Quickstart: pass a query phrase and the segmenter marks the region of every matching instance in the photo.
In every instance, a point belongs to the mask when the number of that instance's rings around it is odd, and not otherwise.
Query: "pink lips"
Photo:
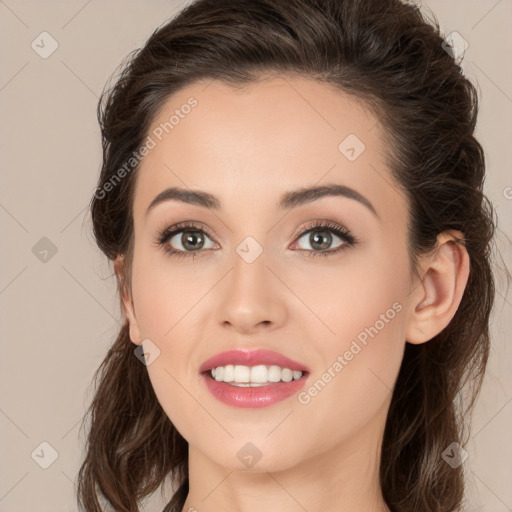
[[[248,351],[235,349],[217,354],[203,363],[199,370],[201,373],[220,366],[225,366],[229,364],[238,365],[254,366],[259,365],[275,365],[284,368],[288,368],[293,371],[310,372],[309,368],[302,364],[292,360],[278,353],[268,350],[260,349]]]
[[[275,352],[261,349],[249,351],[233,350],[218,354],[204,362],[200,368],[201,380],[211,394],[218,400],[227,405],[240,408],[258,408],[268,406],[285,399],[298,392],[305,384],[310,371],[308,367]],[[303,375],[300,379],[289,382],[270,383],[264,386],[252,387],[235,386],[224,382],[212,379],[208,371],[219,366],[225,366],[229,364],[252,366],[261,365],[275,365],[295,371],[302,371]]]

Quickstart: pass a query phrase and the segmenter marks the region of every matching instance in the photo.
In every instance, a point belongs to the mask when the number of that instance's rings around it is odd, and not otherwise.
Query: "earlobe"
[[[470,263],[467,251],[463,243],[454,242],[454,237],[445,235],[438,236],[439,247],[434,254],[428,258],[424,266],[425,270],[421,282],[412,295],[411,310],[406,332],[406,341],[415,344],[423,343],[430,340],[442,331],[450,322],[454,316],[459,306],[468,280]],[[462,233],[455,232],[455,238],[463,239]]]
[[[130,340],[136,345],[141,345],[142,339],[136,318],[134,305],[132,297],[125,280],[124,263],[122,256],[118,256],[114,261],[114,267],[118,284],[118,290],[121,302],[121,307],[124,317],[129,324]]]

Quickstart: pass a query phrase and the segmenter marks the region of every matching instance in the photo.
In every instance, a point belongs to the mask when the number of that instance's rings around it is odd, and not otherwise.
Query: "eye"
[[[205,248],[205,242],[205,238],[210,238],[208,230],[204,226],[183,222],[166,229],[158,235],[157,241],[157,245],[163,248],[170,256],[185,257],[190,256],[194,257],[199,250]],[[173,243],[176,247],[172,247]],[[206,248],[213,248],[211,246]]]
[[[304,238],[312,249],[305,248],[300,251],[306,251],[309,255],[314,257],[319,255],[324,256],[332,255],[344,250],[357,244],[359,240],[346,228],[338,225],[329,221],[316,221],[313,225],[299,231],[295,236],[299,239]],[[333,249],[329,249],[333,242],[332,232],[335,236],[343,242],[337,248]]]

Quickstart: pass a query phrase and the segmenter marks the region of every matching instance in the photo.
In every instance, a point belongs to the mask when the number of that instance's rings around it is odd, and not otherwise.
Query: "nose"
[[[230,271],[220,285],[216,305],[216,314],[218,322],[224,327],[247,334],[262,330],[271,330],[279,327],[286,321],[287,313],[285,292],[286,288],[268,265],[265,250],[254,261],[250,262],[236,253],[233,258],[233,265]]]

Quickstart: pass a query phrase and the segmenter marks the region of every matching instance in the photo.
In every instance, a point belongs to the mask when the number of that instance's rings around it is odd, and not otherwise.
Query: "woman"
[[[125,323],[97,373],[98,385],[91,407],[87,451],[79,476],[78,503],[87,511],[101,511],[100,498],[117,511],[133,511],[170,476],[175,492],[164,511],[300,510],[424,512],[460,511],[464,494],[465,424],[479,390],[489,351],[489,319],[495,291],[489,252],[495,228],[492,206],[483,193],[484,154],[474,134],[478,106],[475,88],[464,76],[436,27],[426,21],[416,6],[395,0],[238,0],[198,0],[161,28],[132,56],[112,89],[104,93],[99,109],[104,155],[102,172],[91,205],[96,243],[114,265]],[[459,394],[466,383],[469,401],[462,405]]]

